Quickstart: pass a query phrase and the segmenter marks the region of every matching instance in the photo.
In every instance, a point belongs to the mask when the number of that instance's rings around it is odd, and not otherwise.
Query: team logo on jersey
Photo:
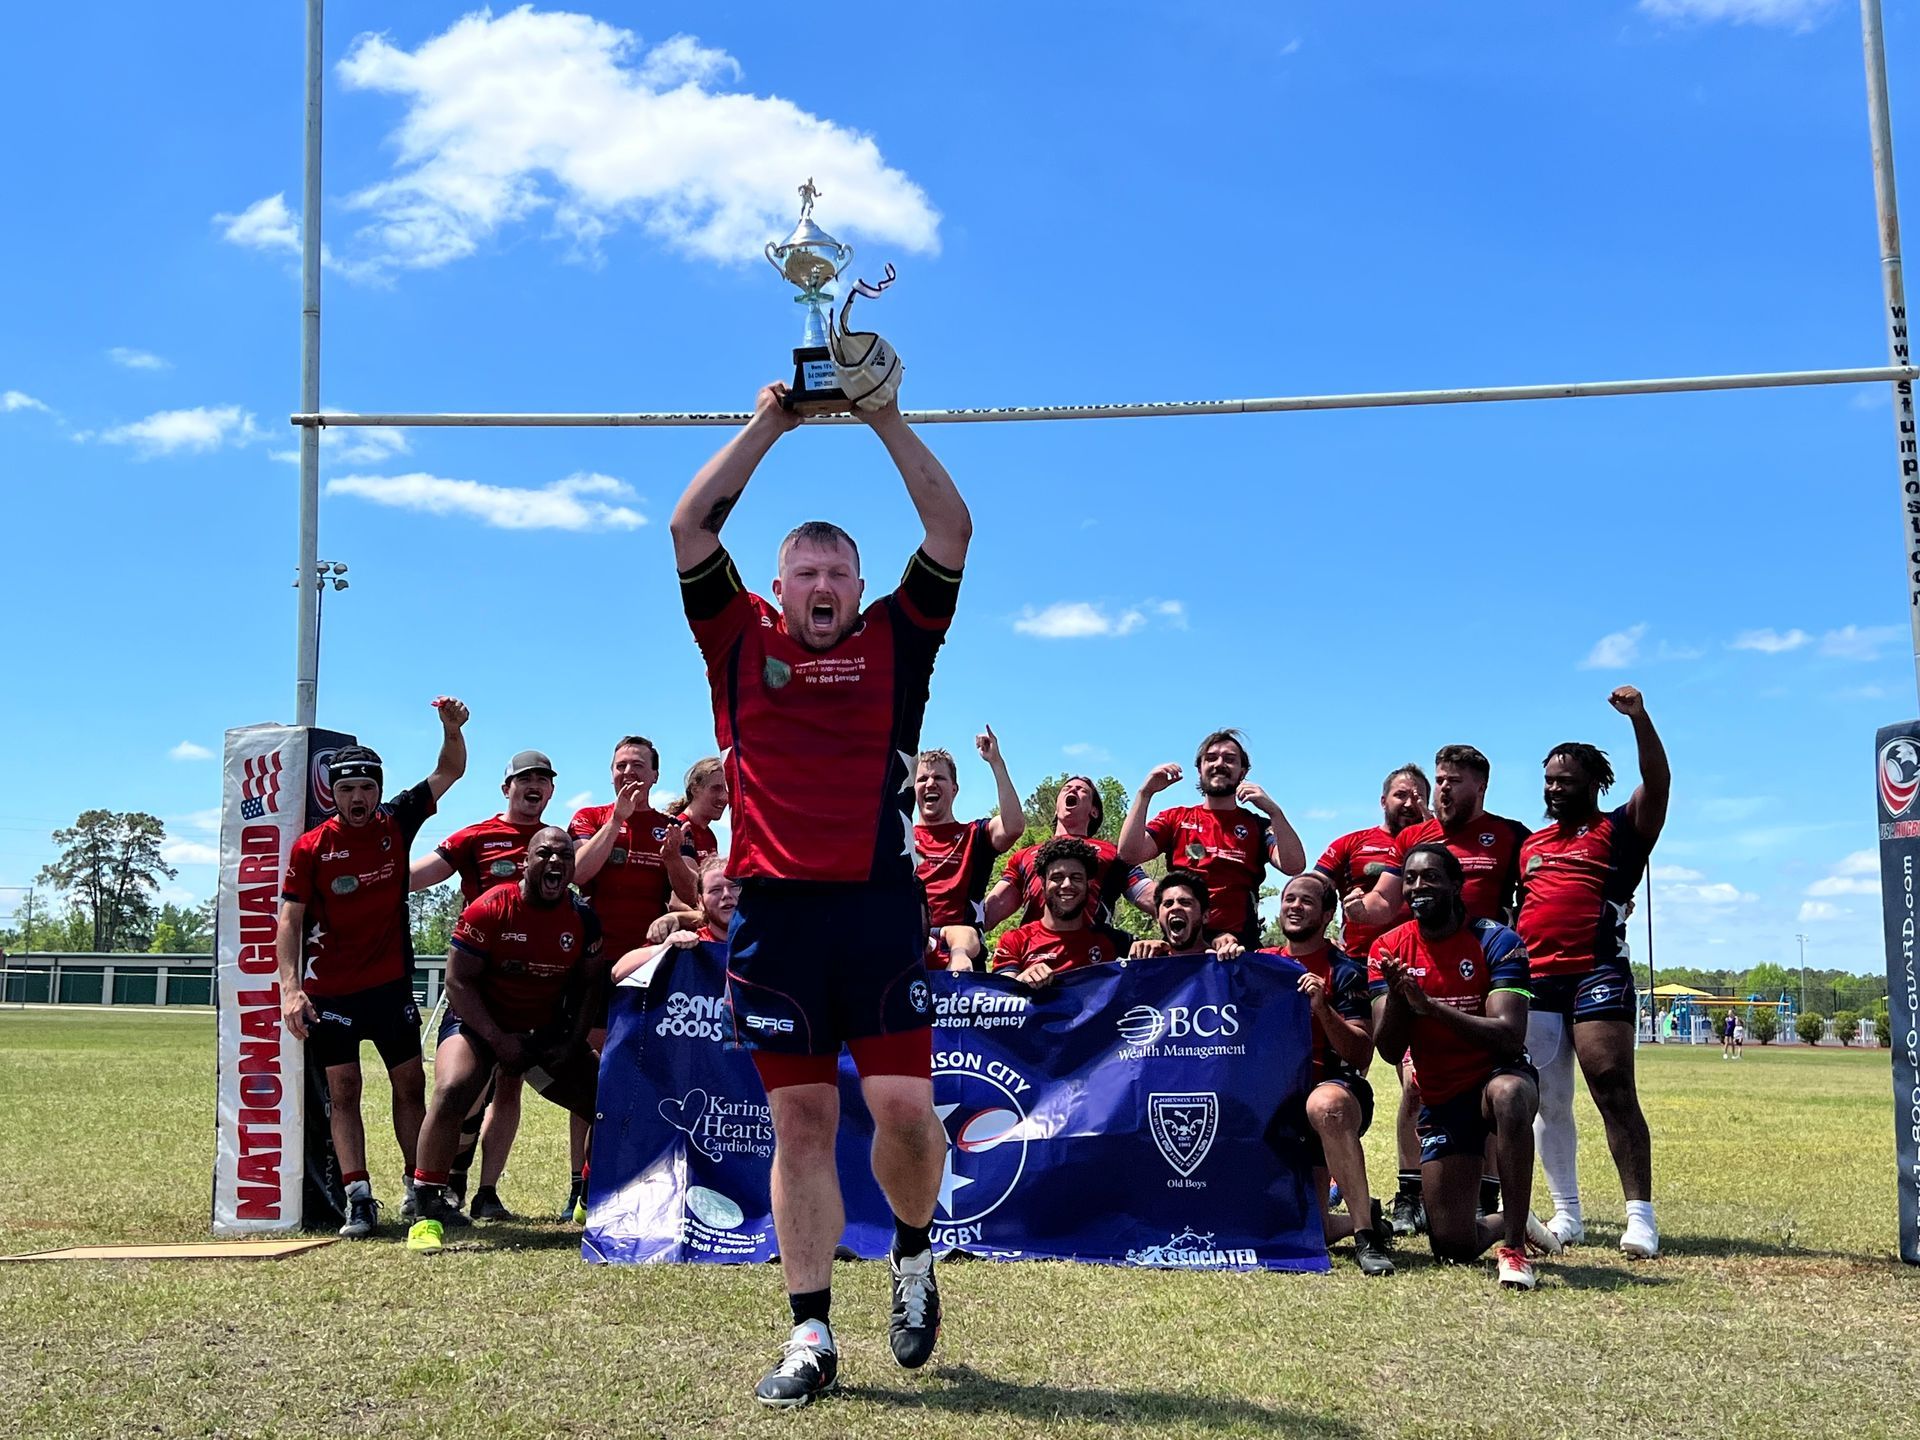
[[[1102,963],[1104,959],[1101,948],[1097,944],[1089,947],[1087,958],[1089,964],[1095,964]]]
[[[1479,842],[1483,847],[1488,848],[1492,847],[1495,843],[1497,837],[1491,832],[1483,832],[1479,837]]]
[[[792,668],[787,664],[771,656],[766,658],[763,667],[763,680],[768,688],[777,690],[786,686],[792,678]]]
[[[1890,741],[1881,748],[1878,758],[1878,785],[1880,801],[1888,819],[1898,819],[1911,810],[1920,798],[1920,748],[1913,739],[1902,737]]]
[[[1219,1108],[1217,1092],[1153,1093],[1149,1095],[1148,1115],[1150,1132],[1164,1159],[1183,1179],[1192,1175],[1208,1154],[1218,1130]]]
[[[1197,863],[1203,861],[1206,857],[1207,852],[1206,847],[1203,843],[1197,841],[1189,843],[1186,847],[1186,853],[1189,860]]]
[[[1477,967],[1475,961],[1470,957],[1464,957],[1459,961],[1458,970],[1463,979],[1471,980],[1475,974]]]
[[[1537,852],[1528,857],[1525,867],[1526,874],[1531,874],[1542,866],[1545,858]]]
[[[927,1014],[931,1007],[931,991],[925,979],[917,978],[909,985],[908,998],[909,1004],[915,1013],[921,1015]]]
[[[627,850],[623,847],[617,847],[612,851],[611,858],[611,863],[618,864],[625,864],[627,857]]]
[[[392,837],[389,835],[382,835],[380,844],[382,851],[386,852],[391,850],[392,842]]]
[[[655,827],[652,831],[653,838],[657,842],[664,842],[667,836],[668,830],[664,827]]]
[[[514,875],[516,867],[513,861],[506,859],[493,861],[489,867],[489,873],[497,877],[504,877]]]
[[[330,883],[330,889],[334,894],[343,896],[352,893],[358,889],[359,883],[357,876],[351,875],[342,875],[334,878]]]
[[[1590,998],[1593,1003],[1598,1004],[1604,1003],[1611,998],[1612,994],[1611,988],[1603,983],[1594,987],[1590,992]]]
[[[1248,831],[1246,825],[1236,825],[1235,832],[1236,838],[1243,839],[1247,837]]]
[[[572,932],[562,932],[558,938],[558,945],[562,953],[571,953],[575,942],[575,937]]]

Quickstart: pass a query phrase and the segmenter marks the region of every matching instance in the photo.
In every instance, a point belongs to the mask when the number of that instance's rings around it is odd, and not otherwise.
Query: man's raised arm
[[[881,439],[901,475],[924,528],[925,536],[921,549],[936,564],[956,572],[963,569],[973,527],[970,512],[947,471],[904,420],[896,404],[891,403],[877,412],[855,411]],[[679,512],[675,512],[675,537],[678,546]],[[682,559],[682,570],[690,563]]]
[[[786,385],[776,382],[763,387],[756,398],[754,412],[750,421],[700,468],[676,505],[670,524],[677,569],[684,574],[712,556],[719,547],[719,533],[727,517],[757,467],[777,439],[800,424],[802,417],[783,408]]]
[[[1630,797],[1629,808],[1635,827],[1650,847],[1657,840],[1663,828],[1670,802],[1671,771],[1664,745],[1647,714],[1641,693],[1633,686],[1620,686],[1611,693],[1608,704],[1630,719],[1635,733],[1641,782]]]

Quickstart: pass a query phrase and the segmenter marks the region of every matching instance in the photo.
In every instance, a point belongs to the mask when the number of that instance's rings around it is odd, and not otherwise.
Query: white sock
[[[1529,1015],[1527,1038],[1528,1057],[1539,1071],[1539,1108],[1534,1127],[1536,1150],[1555,1212],[1582,1218],[1577,1165],[1577,1133],[1574,1126],[1575,1059],[1564,1016],[1536,1011]]]
[[[1625,1207],[1628,1223],[1638,1220],[1657,1233],[1653,1201],[1627,1201]]]

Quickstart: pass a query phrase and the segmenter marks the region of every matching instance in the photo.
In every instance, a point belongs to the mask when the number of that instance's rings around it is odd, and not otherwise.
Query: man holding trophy
[[[830,1280],[844,1217],[835,1164],[840,1049],[851,1051],[874,1122],[873,1171],[895,1214],[889,1346],[899,1365],[917,1369],[931,1356],[941,1316],[929,1234],[947,1143],[932,1104],[930,992],[924,976],[922,905],[913,870],[911,777],[934,661],[954,612],[973,522],[950,477],[897,410],[898,358],[877,336],[845,336],[843,310],[830,346],[843,411],[851,407],[887,447],[925,531],[897,589],[864,609],[858,547],[847,533],[825,520],[801,524],[781,544],[772,604],[747,590],[718,533],[765,454],[804,419],[781,382],[760,390],[751,419],[695,476],[674,510],[671,528],[685,611],[705,660],[734,816],[728,874],[741,884],[730,936],[729,991],[737,1037],[750,1046],[769,1099],[775,1138],[772,1185],[775,1226],[794,1327],[779,1363],[759,1381],[755,1397],[771,1407],[796,1408],[837,1385],[837,1349],[830,1326]],[[802,300],[820,297],[820,273],[812,270]]]

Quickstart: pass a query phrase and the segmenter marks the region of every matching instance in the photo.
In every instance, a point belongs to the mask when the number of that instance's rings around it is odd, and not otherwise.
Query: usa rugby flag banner
[[[1920,1264],[1920,721],[1882,728],[1877,735],[1876,774],[1880,869],[1891,1037],[1900,1254],[1906,1262]]]
[[[1328,1264],[1302,1146],[1310,1071],[1308,1006],[1296,989],[1300,969],[1287,960],[1250,956],[1235,963],[1188,957],[1110,964],[1063,976],[1036,993],[1000,976],[926,975],[935,1013],[934,1100],[948,1140],[932,1231],[937,1245],[995,1259],[1057,1259],[1170,1268],[1325,1270]],[[647,987],[617,990],[602,1071],[584,1255],[595,1262],[765,1261],[777,1253],[768,1194],[773,1137],[767,1103],[749,1056],[732,1044],[720,947],[704,946],[677,953]],[[884,1256],[892,1239],[892,1216],[868,1169],[872,1131],[850,1060],[842,1059],[839,1168],[848,1216],[844,1242],[865,1258]]]

